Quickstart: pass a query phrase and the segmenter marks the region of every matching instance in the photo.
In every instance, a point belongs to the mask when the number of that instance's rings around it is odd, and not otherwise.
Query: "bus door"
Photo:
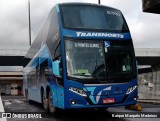
[[[56,84],[57,86],[56,85],[57,97],[58,107],[63,108],[64,108],[64,82],[62,74],[62,67],[61,60],[59,61],[60,60],[56,60],[52,63],[53,69],[53,73],[55,77]]]

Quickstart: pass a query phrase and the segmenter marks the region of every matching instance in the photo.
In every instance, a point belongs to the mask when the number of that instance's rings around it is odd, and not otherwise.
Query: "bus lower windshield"
[[[122,77],[125,75],[132,75],[133,71],[133,60],[131,51],[126,50],[126,51],[120,49],[118,50],[113,50],[108,48],[108,49],[104,47],[104,41],[100,40],[99,41],[87,40],[65,40],[66,58],[67,72],[67,76],[70,77],[78,79],[102,79],[106,79],[110,77],[118,77],[116,76]]]

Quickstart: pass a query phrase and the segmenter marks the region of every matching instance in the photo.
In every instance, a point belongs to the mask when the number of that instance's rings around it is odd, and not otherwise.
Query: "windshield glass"
[[[65,39],[66,62],[67,70],[67,76],[70,77],[78,79],[82,79],[87,80],[85,79],[104,80],[110,80],[110,78],[112,82],[117,82],[121,77],[121,82],[127,81],[131,80],[128,78],[133,78],[133,75],[134,77],[136,72],[135,70],[135,66],[134,51],[132,43],[124,41],[124,42],[109,41],[95,40],[72,40],[67,39],[66,41]]]
[[[69,28],[76,28],[91,29],[108,30],[117,30],[119,31],[128,30],[128,28],[123,16],[120,11],[112,8],[104,7],[93,6],[85,5],[81,6],[83,5],[61,5],[61,11],[62,19],[64,27]]]
[[[131,41],[105,41],[105,56],[107,72],[107,76],[110,77],[125,77],[134,76],[136,71],[134,70],[136,69],[135,64],[135,58],[133,45]]]
[[[114,52],[108,52],[106,55],[107,64],[108,72],[110,76],[115,75],[113,76],[117,75],[116,76],[127,73],[131,73],[132,71],[132,65],[133,65],[132,63],[131,54],[127,52],[122,52],[124,51],[120,52],[118,52],[114,51],[116,52],[112,51]]]
[[[95,70],[99,68],[103,68],[100,71],[104,74],[102,74],[98,76],[104,77],[105,75],[105,59],[103,47],[103,43],[102,41],[84,40],[75,40],[77,41],[70,40],[66,40],[66,56],[67,72],[68,76],[72,77],[81,78],[94,78],[95,75],[94,74]]]

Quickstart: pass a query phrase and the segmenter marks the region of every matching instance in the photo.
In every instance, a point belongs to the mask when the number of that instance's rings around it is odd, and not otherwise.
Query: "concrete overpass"
[[[136,48],[135,51],[136,56],[138,63],[138,65],[148,65],[155,66],[160,65],[160,48]]]
[[[6,81],[13,81],[16,80],[17,81],[17,80],[22,80],[23,79],[23,73],[22,72],[16,71],[16,72],[0,72],[0,81],[4,81],[4,83],[6,83]],[[5,81],[4,81],[5,80]]]
[[[151,65],[151,67],[139,68],[138,71],[140,77],[140,79],[138,80],[142,80],[141,78],[145,78],[147,81],[151,81],[152,79],[152,82],[156,88],[154,88],[154,92],[148,93],[150,98],[151,94],[154,94],[154,97],[152,98],[158,97],[158,100],[160,97],[159,97],[156,95],[155,94],[159,94],[155,91],[159,90],[160,85],[159,87],[158,83],[159,83],[160,71],[155,69],[157,68],[159,64],[160,66],[160,49],[146,48],[136,48],[135,50],[136,56],[138,63],[139,67],[141,65]],[[23,58],[26,54],[28,49],[20,49],[16,48],[18,49],[0,49],[0,66],[22,66],[23,64]],[[0,92],[2,92],[6,94],[12,94],[12,90],[9,89],[13,86],[17,86],[17,87],[21,86],[22,88],[22,70],[19,72],[0,72],[0,88],[1,88]],[[141,75],[141,73],[145,74],[147,75]],[[10,69],[12,67],[9,67],[9,71]],[[4,68],[0,69],[3,70],[3,69]],[[137,81],[140,82],[142,82],[141,81]],[[147,73],[150,72],[152,73]],[[143,89],[141,90],[143,91]],[[141,92],[143,93],[145,92]]]
[[[0,49],[0,66],[22,66],[23,64],[23,58],[26,54],[29,48],[30,47],[24,47],[26,48],[8,49],[4,49],[6,48]],[[136,56],[138,63],[138,65],[149,65],[153,66],[160,65],[160,48],[136,48],[135,51]]]
[[[0,47],[1,48],[0,51],[0,66],[22,66],[23,64],[23,59],[27,52],[29,48],[30,47],[11,47],[13,48],[4,46],[2,47]]]
[[[21,70],[21,72],[15,71],[17,72],[13,71],[15,72],[1,72],[0,70],[0,95],[18,95],[18,90],[21,89],[22,89],[23,81],[22,82],[23,78],[23,74]]]

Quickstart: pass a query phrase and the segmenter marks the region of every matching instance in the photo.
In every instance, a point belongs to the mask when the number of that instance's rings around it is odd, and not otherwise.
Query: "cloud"
[[[9,0],[5,0],[5,1],[0,0],[0,9],[1,13],[0,26],[1,26],[0,33],[0,41],[1,45],[14,45],[22,43],[24,44],[26,43],[25,40],[27,40],[26,35],[26,34],[23,34],[26,29],[27,22],[26,18],[26,14],[25,14],[27,10],[26,8],[25,1],[14,0],[14,1]],[[22,36],[24,35],[24,37],[19,37]]]
[[[100,0],[103,5],[114,7],[121,10],[125,17],[131,31],[132,36],[135,47],[150,47],[155,48],[160,47],[159,40],[158,41],[159,36],[160,26],[159,22],[160,20],[160,16],[155,14],[143,13],[142,10],[142,4],[140,0]],[[0,32],[0,41],[1,45],[0,46],[4,45],[13,46],[28,46],[28,0],[0,0],[0,9],[1,13],[0,26],[1,27]],[[99,1],[97,0],[65,0],[30,0],[31,2],[31,17],[32,37],[32,41],[34,39],[41,27],[47,17],[49,13],[49,12],[54,5],[59,2],[61,3],[66,2],[85,2],[96,3]]]
[[[140,0],[131,0],[133,1],[127,0],[102,0],[102,3],[107,5],[110,6],[114,7],[120,10],[121,10],[125,17],[127,22],[130,29],[133,40],[133,42],[136,48],[160,48],[159,39],[160,23],[159,25],[160,17],[160,16],[156,14],[146,13],[142,12],[142,4]]]
[[[29,36],[28,38],[28,0],[0,0],[0,9],[1,13],[0,26],[1,27],[0,32],[0,43],[1,43],[0,47],[8,45],[6,46],[10,47],[15,48],[18,46],[26,46],[30,45],[28,43]],[[33,41],[39,30],[47,17],[49,13],[49,12],[54,5],[59,2],[62,3],[62,2],[66,2],[66,0],[30,0],[31,6],[31,21],[32,37],[32,41]],[[88,2],[90,1],[81,0],[81,2]],[[77,0],[70,0],[70,2],[74,2]],[[91,2],[96,2],[95,0]]]
[[[41,27],[48,15],[52,7],[58,3],[74,2],[80,2],[93,3],[97,3],[97,0],[78,0],[80,1],[74,0],[53,0],[55,1],[51,0],[48,0],[44,2],[44,0],[38,0],[38,2],[35,0],[31,2],[31,12],[32,28],[33,30],[35,35],[37,35],[38,31]]]

